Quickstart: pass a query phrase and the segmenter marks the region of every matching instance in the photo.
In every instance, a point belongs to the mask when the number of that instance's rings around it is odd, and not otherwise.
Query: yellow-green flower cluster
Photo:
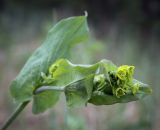
[[[117,81],[117,82],[116,86],[112,86],[112,90],[114,95],[116,95],[116,97],[120,98],[120,97],[129,93],[135,94],[137,93],[139,89],[139,85],[137,83],[135,86],[132,80],[133,80],[134,69],[135,67],[133,66],[123,65],[119,67],[118,67],[117,71],[115,75],[117,78],[116,77]]]
[[[127,94],[136,94],[139,90],[139,84],[134,84],[133,82],[134,66],[123,65],[117,68],[117,70],[113,71],[106,72],[108,73],[106,74],[102,74],[96,75],[94,79],[94,83],[96,87],[95,91],[100,91],[105,93],[107,94],[111,93],[116,96],[118,98]],[[112,89],[108,89],[109,88],[110,88]],[[111,90],[111,92],[109,91]]]

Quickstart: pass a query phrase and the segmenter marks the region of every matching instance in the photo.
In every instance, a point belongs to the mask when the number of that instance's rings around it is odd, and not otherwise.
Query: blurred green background
[[[160,130],[160,91],[159,87],[160,81],[160,18],[160,2],[157,0],[99,0],[95,1],[91,0],[1,0],[0,3],[0,127],[17,106],[13,101],[9,93],[9,86],[11,82],[19,72],[30,55],[42,43],[46,36],[48,30],[57,22],[61,19],[71,16],[79,15],[83,15],[85,10],[88,12],[88,18],[91,35],[90,40],[86,43],[77,46],[72,50],[71,57],[71,61],[74,63],[94,63],[104,58],[111,60],[118,65],[127,64],[136,66],[135,77],[145,83],[150,84],[153,90],[153,94],[147,97],[143,100],[124,104],[117,104],[109,106],[94,106],[90,104],[84,108],[70,109],[66,108],[65,100],[63,95],[55,107],[42,114],[36,116],[31,113],[31,103],[13,124],[10,128],[10,130]]]

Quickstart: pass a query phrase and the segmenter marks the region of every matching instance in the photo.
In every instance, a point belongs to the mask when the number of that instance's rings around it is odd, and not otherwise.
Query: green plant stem
[[[51,86],[43,86],[41,87],[36,89],[34,93],[34,94],[38,94],[43,92],[46,91],[50,90],[55,91],[62,91],[62,93],[65,89],[65,87]]]
[[[21,103],[12,114],[1,128],[0,130],[7,130],[7,129],[11,124],[23,110],[27,105],[30,101],[26,101],[26,102]],[[57,91],[64,91],[65,89],[65,87],[50,86],[43,86],[35,90],[34,94],[38,94],[43,92],[46,91],[50,90]]]
[[[7,130],[7,129],[16,118],[23,110],[27,105],[30,101],[26,101],[22,103],[21,103],[12,114],[1,128],[0,130]]]

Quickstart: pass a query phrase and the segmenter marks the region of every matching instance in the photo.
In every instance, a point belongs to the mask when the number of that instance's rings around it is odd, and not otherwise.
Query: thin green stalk
[[[34,93],[34,94],[38,94],[43,92],[46,91],[50,90],[55,91],[62,91],[63,92],[65,88],[65,87],[51,86],[43,86],[41,87],[36,89]]]
[[[23,110],[27,105],[30,101],[26,101],[26,102],[21,103],[12,114],[4,124],[1,128],[0,130],[7,130],[7,129],[17,117]],[[35,90],[34,94],[38,94],[43,92],[46,91],[50,90],[59,91],[64,91],[65,87],[50,86],[43,86]]]
[[[0,130],[7,130],[7,129],[16,118],[23,110],[27,105],[30,101],[26,101],[26,102],[21,103],[12,114],[1,128]]]

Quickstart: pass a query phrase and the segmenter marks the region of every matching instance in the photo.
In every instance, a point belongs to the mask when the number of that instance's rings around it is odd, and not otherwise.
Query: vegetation
[[[87,103],[91,103],[97,105],[109,105],[117,103],[123,103],[138,100],[151,93],[151,89],[148,85],[141,82],[133,78],[134,70],[134,66],[124,65],[118,67],[109,60],[102,60],[98,63],[91,65],[81,64],[74,64],[67,60],[68,55],[72,46],[78,43],[86,41],[88,37],[89,33],[87,23],[86,16],[79,16],[65,19],[56,24],[49,32],[47,38],[44,42],[32,55],[26,63],[19,74],[11,84],[11,93],[15,101],[21,104],[1,129],[1,130],[5,130],[10,124],[32,99],[33,101],[33,113],[37,114],[43,112],[54,105],[58,100],[61,92],[65,93],[67,104],[70,107],[80,106],[83,105],[87,105]]]

